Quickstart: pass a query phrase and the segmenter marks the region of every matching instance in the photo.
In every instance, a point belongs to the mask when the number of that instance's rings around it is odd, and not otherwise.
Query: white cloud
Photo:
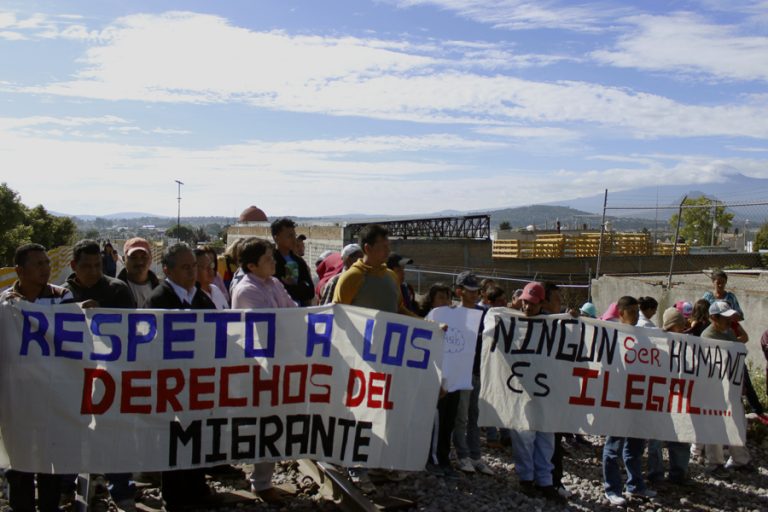
[[[606,20],[614,19],[623,13],[627,13],[627,8],[609,7],[606,3],[578,4],[545,0],[533,1],[523,0],[500,0],[492,2],[485,0],[387,0],[403,8],[418,6],[433,6],[456,13],[465,18],[478,22],[488,24],[496,28],[516,30],[525,29],[551,28],[581,31],[592,31],[601,30]]]
[[[55,125],[69,127],[75,127],[91,125],[119,125],[127,122],[126,120],[117,116],[106,115],[95,117],[69,117],[35,116],[19,118],[0,117],[0,130],[10,130],[27,127],[47,125]]]
[[[664,16],[643,15],[624,18],[622,22],[634,27],[629,33],[620,37],[613,48],[593,52],[592,56],[598,61],[615,66],[675,73],[700,74],[726,80],[768,80],[768,36],[744,34],[744,29],[737,26],[710,23],[698,16],[687,12]]]
[[[100,39],[100,31],[88,30],[86,25],[75,23],[82,20],[82,16],[65,14],[61,15],[51,15],[40,13],[36,13],[20,18],[16,13],[8,11],[0,11],[0,29],[13,29],[0,31],[0,37],[9,40],[50,39],[66,39],[87,41]]]
[[[477,73],[467,69],[463,54],[454,67],[442,56],[387,49],[408,44],[345,37],[293,36],[280,32],[255,32],[233,26],[220,17],[187,13],[170,13],[163,15],[137,15],[124,18],[102,32],[105,43],[92,46],[84,56],[85,65],[73,80],[38,86],[5,86],[4,90],[114,100],[131,100],[151,102],[202,103],[240,102],[269,109],[416,122],[491,125],[554,123],[590,123],[623,130],[635,137],[683,137],[720,135],[768,138],[768,118],[764,113],[768,100],[758,97],[742,99],[738,104],[714,106],[686,105],[661,96],[577,81],[537,82],[508,75]]]

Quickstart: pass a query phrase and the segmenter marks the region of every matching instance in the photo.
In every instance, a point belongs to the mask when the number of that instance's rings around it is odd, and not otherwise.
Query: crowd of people
[[[596,306],[588,301],[579,307],[564,303],[557,285],[532,281],[510,295],[492,279],[480,279],[471,271],[460,273],[453,284],[434,283],[420,300],[404,276],[411,259],[391,252],[387,229],[379,225],[368,225],[359,233],[359,241],[345,246],[340,252],[326,251],[314,263],[315,278],[303,256],[306,235],[297,236],[295,222],[284,217],[271,224],[273,242],[256,238],[237,239],[223,255],[208,247],[194,249],[182,243],[167,246],[162,255],[163,280],[151,270],[153,245],[139,237],[124,242],[122,260],[109,243],[103,247],[95,240],[81,240],[73,246],[72,273],[61,287],[50,283],[50,262],[43,246],[29,243],[16,249],[15,264],[18,280],[0,295],[0,302],[14,298],[44,304],[76,302],[82,307],[184,309],[233,309],[302,307],[335,302],[428,319],[435,307],[461,307],[485,311],[494,307],[508,307],[528,316],[566,313],[647,328],[739,343],[749,339],[741,324],[746,319],[734,292],[726,290],[727,276],[722,270],[711,273],[713,289],[695,302],[680,301],[657,316],[658,302],[654,297],[620,297],[599,316]],[[442,390],[435,406],[435,425],[425,470],[448,480],[461,478],[461,473],[495,474],[482,458],[484,432],[486,447],[510,447],[522,492],[564,504],[571,494],[563,482],[563,443],[589,443],[580,435],[485,428],[478,424],[478,403],[481,379],[480,353],[482,345],[482,327],[478,332],[470,389]],[[721,445],[701,445],[609,436],[603,442],[603,466],[605,498],[611,505],[624,506],[627,497],[649,499],[656,495],[651,484],[663,479],[675,485],[687,485],[690,457],[703,457],[713,478],[728,478],[735,471],[753,471],[747,447],[728,446],[728,460]],[[35,480],[38,488],[38,508],[43,512],[59,511],[59,493],[71,487],[74,476],[33,474],[7,470],[10,505],[15,512],[35,511]],[[173,511],[215,503],[217,498],[206,483],[205,474],[213,471],[232,472],[230,465],[213,468],[162,472],[160,482],[165,509]],[[122,473],[95,476],[120,511],[135,511],[133,475]],[[252,491],[268,503],[278,503],[287,498],[271,485],[274,463],[257,463],[249,477]],[[364,493],[376,490],[367,470],[351,467],[347,469],[350,478]],[[751,409],[761,417],[764,411],[748,377],[744,387]],[[397,481],[405,475],[391,470],[386,477]],[[666,445],[670,468],[665,468],[662,449]],[[626,483],[622,483],[620,458],[627,473]],[[762,344],[768,355],[768,330]],[[647,471],[643,471],[643,457],[647,448]],[[117,273],[119,261],[125,267]]]

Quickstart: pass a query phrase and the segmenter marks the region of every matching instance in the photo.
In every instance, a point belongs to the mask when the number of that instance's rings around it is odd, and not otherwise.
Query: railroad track
[[[311,479],[319,487],[318,491],[327,499],[332,501],[342,510],[346,512],[377,512],[410,509],[416,505],[413,501],[389,495],[369,497],[361,492],[349,479],[346,471],[326,462],[319,462],[308,459],[299,459],[298,468],[305,478]]]

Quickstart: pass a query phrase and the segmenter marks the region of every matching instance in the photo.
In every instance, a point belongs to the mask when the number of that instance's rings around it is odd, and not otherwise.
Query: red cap
[[[151,256],[151,247],[148,241],[143,238],[139,237],[135,237],[126,241],[124,245],[123,251],[125,256],[127,257],[138,250],[142,250]]]
[[[526,285],[521,296],[521,299],[532,303],[537,304],[541,302],[545,299],[545,292],[544,288],[541,283],[535,282],[531,282]]]

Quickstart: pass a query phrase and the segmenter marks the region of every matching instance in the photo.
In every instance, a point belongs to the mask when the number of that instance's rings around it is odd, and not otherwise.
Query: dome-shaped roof
[[[239,221],[242,222],[264,222],[268,221],[266,214],[260,209],[252,205],[247,208],[240,214]]]

